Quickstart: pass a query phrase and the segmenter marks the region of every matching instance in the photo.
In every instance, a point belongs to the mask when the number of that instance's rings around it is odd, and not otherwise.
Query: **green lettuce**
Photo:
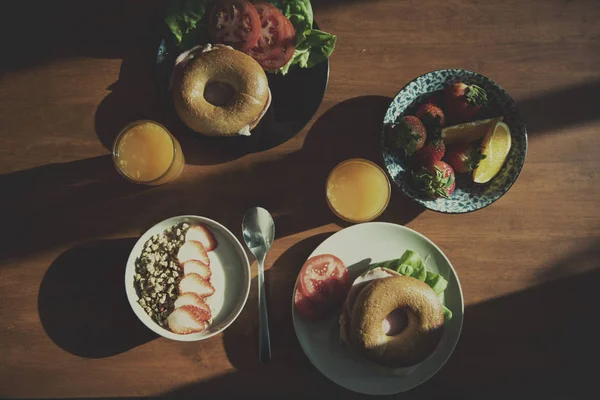
[[[377,268],[386,268],[392,270],[402,275],[412,277],[424,282],[433,289],[435,293],[439,295],[443,293],[449,283],[443,276],[426,270],[425,264],[419,255],[419,254],[411,250],[406,250],[400,258],[394,259],[372,264],[369,266],[368,271]],[[443,305],[443,309],[445,320],[448,321],[452,318],[452,312]]]
[[[187,50],[201,43],[207,43],[208,39],[208,33],[203,21],[203,19],[211,4],[211,1],[201,0],[170,0],[167,4],[166,9],[165,22],[172,33],[174,42],[182,51]]]
[[[310,68],[327,59],[333,51],[337,40],[336,36],[320,30],[313,29],[313,10],[309,0],[266,0],[270,3],[278,7],[291,22],[296,32],[296,49],[289,62],[278,70],[269,72],[287,74],[293,65],[297,65],[302,68]],[[209,43],[205,20],[205,15],[212,5],[214,0],[170,0],[167,5],[165,21],[173,35],[173,40],[182,52],[199,44]]]

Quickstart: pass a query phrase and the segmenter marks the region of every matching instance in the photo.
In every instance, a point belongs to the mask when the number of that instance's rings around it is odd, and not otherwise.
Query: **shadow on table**
[[[527,127],[528,133],[533,134],[552,132],[558,129],[578,124],[582,124],[599,119],[600,119],[600,114],[597,109],[597,94],[600,90],[600,81],[596,80],[550,92],[538,97],[522,99],[516,103]]]
[[[11,226],[11,234],[4,237],[4,245],[0,250],[0,260],[26,254],[33,254],[38,251],[71,242],[75,239],[85,240],[90,237],[108,233],[121,227],[124,221],[119,216],[119,210],[114,208],[114,202],[120,199],[133,197],[151,188],[146,186],[133,184],[122,178],[114,168],[111,155],[64,163],[53,164],[0,176],[0,186],[4,192],[0,202],[0,216],[7,226]],[[101,224],[91,226],[90,222],[96,214],[101,214]]]
[[[325,183],[328,174],[337,163],[350,157],[364,157],[378,162],[380,155],[378,148],[379,129],[389,98],[378,96],[365,96],[347,100],[332,107],[321,116],[307,134],[304,145],[300,150],[264,161],[259,160],[245,168],[225,169],[195,181],[186,179],[185,173],[177,182],[154,188],[130,183],[118,175],[109,156],[45,166],[0,176],[0,185],[7,194],[0,199],[2,213],[6,221],[15,228],[0,252],[0,259],[26,254],[31,254],[44,249],[104,235],[126,228],[144,229],[163,219],[182,214],[200,214],[214,219],[229,227],[241,240],[240,225],[245,210],[256,205],[264,206],[273,214],[276,224],[276,236],[280,238],[332,223],[344,225],[329,209],[325,200]],[[404,224],[415,218],[423,209],[396,193],[383,217],[388,221]]]
[[[251,292],[246,306],[236,321],[223,333],[223,339],[228,358],[237,371],[205,382],[200,382],[176,389],[162,395],[175,398],[189,398],[197,396],[251,396],[258,395],[262,397],[303,399],[314,396],[318,398],[336,398],[328,396],[343,395],[345,399],[364,398],[365,396],[341,388],[321,374],[307,359],[296,338],[291,314],[293,290],[297,276],[304,262],[316,247],[334,233],[330,232],[312,236],[297,243],[284,252],[265,273],[267,286],[268,309],[270,324],[272,359],[268,365],[260,366],[258,359],[258,316],[256,278],[252,280]],[[435,391],[427,390],[421,394],[433,395]]]
[[[439,398],[448,399],[503,399],[521,395],[553,399],[566,398],[587,398],[595,387],[595,364],[600,354],[600,345],[597,340],[600,330],[594,319],[600,294],[596,289],[600,276],[600,249],[596,244],[563,260],[548,268],[550,278],[561,278],[517,293],[466,307],[464,327],[458,346],[447,364],[431,379],[422,385],[401,395],[403,399]],[[267,272],[267,281],[271,284],[268,292],[271,323],[273,361],[268,366],[258,364],[256,287],[239,319],[224,333],[224,341],[228,356],[237,371],[208,381],[195,383],[169,392],[166,396],[183,397],[221,395],[255,395],[294,398],[341,396],[345,398],[365,398],[332,383],[317,371],[303,353],[295,336],[290,311],[294,281],[304,260],[329,234],[321,234],[301,241],[285,252]],[[382,398],[400,398],[396,395]]]
[[[600,247],[596,244],[565,259],[546,269],[547,273],[537,278],[542,280],[555,279],[523,291],[467,307],[463,331],[458,345],[454,354],[440,374],[440,380],[450,387],[455,386],[472,398],[510,398],[517,392],[521,396],[541,398],[587,398],[596,388],[596,367],[600,351],[600,326],[594,319],[600,299],[600,292],[596,289],[600,278]]]
[[[294,393],[302,399],[307,393],[302,390],[324,394],[323,390],[331,391],[336,386],[326,379],[311,365],[297,342],[293,326],[291,313],[293,288],[298,274],[304,262],[315,248],[334,232],[315,235],[297,243],[282,254],[265,273],[271,340],[272,360],[268,365],[260,366],[258,359],[258,334],[257,279],[253,278],[250,294],[246,306],[236,321],[223,333],[223,340],[229,360],[238,371],[206,382],[201,382],[174,390],[163,395],[176,398],[202,396],[252,395],[271,396],[285,394],[287,398]],[[295,381],[294,387],[284,387],[291,381]]]
[[[26,26],[27,34],[13,34],[3,44],[3,54],[8,55],[1,58],[0,65],[1,70],[15,70],[30,67],[60,58],[77,56],[103,58],[123,58],[129,49],[145,42],[155,21],[161,17],[163,5],[159,0],[108,0],[88,4],[77,0],[55,0],[50,2],[3,2],[0,13],[11,18],[5,18],[3,22],[4,32],[23,32]]]
[[[315,123],[308,132],[303,146],[300,150],[277,159],[255,164],[243,172],[248,175],[244,181],[256,188],[252,201],[270,210],[274,215],[277,228],[277,238],[334,222],[342,226],[349,225],[335,217],[327,205],[325,198],[325,185],[328,174],[340,162],[347,159],[358,157],[372,160],[381,165],[381,154],[379,148],[379,136],[384,114],[390,101],[388,97],[371,95],[352,98],[337,104],[325,112]],[[421,206],[406,199],[396,190],[389,207],[383,217],[387,221],[404,224],[414,219],[424,210]],[[225,176],[219,179],[227,180],[237,178]],[[240,171],[235,171],[235,176],[239,175]]]
[[[61,348],[77,356],[89,358],[101,358],[116,355],[154,339],[158,337],[140,322],[131,309],[126,296],[124,284],[125,268],[129,254],[137,238],[105,240],[78,245],[65,252],[54,261],[45,274],[40,287],[38,301],[38,309],[41,322],[48,336]]]

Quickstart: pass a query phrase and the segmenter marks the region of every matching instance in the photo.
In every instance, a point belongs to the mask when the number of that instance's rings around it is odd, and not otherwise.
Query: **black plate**
[[[292,138],[302,130],[314,115],[318,109],[323,98],[327,87],[329,74],[329,59],[328,59],[311,68],[300,68],[294,65],[286,76],[267,73],[272,97],[272,101],[268,111],[260,122],[251,132],[251,136],[247,137],[241,136],[222,138],[202,138],[203,142],[219,147],[225,146],[239,155],[267,150],[283,143]],[[160,95],[169,114],[176,115],[168,90],[168,82],[173,68],[174,62],[180,52],[171,40],[171,36],[165,34],[160,42],[156,58],[157,74]],[[178,118],[173,118],[177,120],[176,133],[183,132],[197,138],[201,135],[187,128]],[[318,30],[318,25],[314,22],[314,27]]]

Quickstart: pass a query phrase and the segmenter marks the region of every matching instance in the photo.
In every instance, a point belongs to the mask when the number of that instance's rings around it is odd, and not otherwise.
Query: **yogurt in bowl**
[[[195,341],[207,339],[225,330],[240,314],[248,298],[251,278],[249,261],[242,245],[228,229],[216,221],[200,216],[186,215],[173,217],[158,223],[143,234],[136,243],[131,252],[127,262],[125,280],[127,298],[135,314],[147,327],[159,335],[176,341]],[[198,243],[185,235],[190,226],[205,226],[212,234],[216,242],[215,248],[192,258],[206,258],[195,264],[207,264],[210,269],[210,277],[206,278],[199,276],[203,273],[198,270],[185,270],[177,258],[185,258],[179,251],[185,243]],[[179,306],[178,314],[172,315],[177,309],[174,304],[182,292],[195,291],[210,310],[208,316],[194,306]],[[152,261],[157,258],[156,262],[144,262],[149,256]],[[186,283],[180,285],[184,278]]]

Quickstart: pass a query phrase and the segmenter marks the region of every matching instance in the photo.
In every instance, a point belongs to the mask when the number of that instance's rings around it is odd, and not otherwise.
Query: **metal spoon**
[[[256,258],[258,263],[258,286],[259,330],[259,360],[262,365],[271,360],[271,353],[266,296],[264,289],[264,260],[273,242],[275,233],[275,228],[273,219],[269,212],[263,208],[255,207],[248,210],[243,218],[242,227],[243,238],[247,246]]]

